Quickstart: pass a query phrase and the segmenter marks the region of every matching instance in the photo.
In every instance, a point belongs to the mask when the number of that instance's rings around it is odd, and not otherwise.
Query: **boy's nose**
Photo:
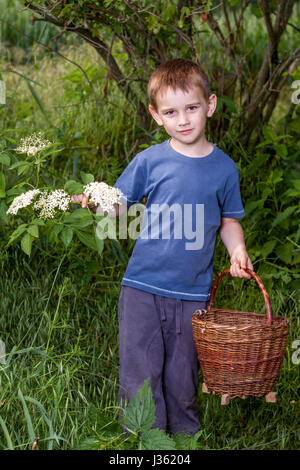
[[[189,122],[188,115],[187,117],[186,113],[179,113],[178,118],[178,125],[182,126],[183,125],[188,124]]]

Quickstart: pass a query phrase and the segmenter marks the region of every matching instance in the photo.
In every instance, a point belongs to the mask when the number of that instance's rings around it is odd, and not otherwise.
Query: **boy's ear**
[[[155,109],[150,103],[148,107],[150,114],[151,114],[153,118],[160,127],[161,125],[162,127],[163,123],[159,115]]]
[[[214,94],[213,94],[209,96],[207,106],[207,117],[212,117],[213,113],[214,114],[217,104],[217,96]]]

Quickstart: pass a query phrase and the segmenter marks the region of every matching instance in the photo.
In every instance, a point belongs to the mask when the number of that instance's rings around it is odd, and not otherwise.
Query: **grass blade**
[[[31,442],[33,442],[34,441],[36,436],[35,435],[34,430],[29,412],[24,398],[20,388],[19,388],[18,392],[18,396],[20,399],[21,400],[25,416],[28,430],[29,437]]]
[[[11,71],[14,73],[20,76],[25,79],[26,83],[34,98],[41,110],[47,121],[50,122],[48,116],[40,99],[37,93],[31,84],[31,82],[37,85],[44,87],[44,86],[37,82],[31,79],[25,75],[20,73],[16,71]]]
[[[10,436],[6,425],[4,421],[0,415],[0,424],[2,428],[3,432],[7,442],[8,449],[10,450],[14,450],[14,447]]]
[[[45,421],[49,428],[49,433],[51,437],[49,437],[49,440],[47,448],[48,450],[52,450],[53,446],[53,440],[55,439],[58,444],[58,440],[55,432],[53,427],[51,419],[48,416],[42,404],[35,399],[28,396],[26,396],[25,399],[30,402],[36,405],[39,409]],[[51,438],[53,435],[53,439]]]
[[[38,96],[38,95],[33,87],[27,79],[26,82],[35,100],[40,108],[46,119],[49,123],[49,119],[45,110]]]

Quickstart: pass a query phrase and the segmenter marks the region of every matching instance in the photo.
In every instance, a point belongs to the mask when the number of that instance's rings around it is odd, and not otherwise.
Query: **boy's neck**
[[[173,149],[178,152],[184,155],[194,158],[204,157],[211,153],[213,149],[213,145],[207,141],[206,137],[202,137],[201,141],[197,141],[196,143],[186,144],[180,142],[173,138],[170,139],[170,144]]]

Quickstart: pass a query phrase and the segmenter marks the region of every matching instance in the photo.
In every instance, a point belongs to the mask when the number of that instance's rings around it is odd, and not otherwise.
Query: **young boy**
[[[138,203],[145,195],[147,199],[142,231],[136,243],[122,282],[119,305],[120,399],[131,399],[145,380],[149,377],[156,408],[156,426],[171,433],[196,433],[200,428],[196,399],[198,387],[198,362],[193,339],[191,318],[196,309],[206,308],[212,281],[213,260],[216,234],[219,228],[221,238],[229,253],[232,277],[251,278],[244,268],[254,269],[245,248],[243,231],[237,219],[245,216],[240,195],[238,169],[232,159],[207,140],[205,134],[206,119],[214,114],[217,101],[216,95],[211,93],[207,76],[199,65],[189,60],[173,59],[158,67],[152,75],[148,83],[149,111],[157,124],[164,127],[170,138],[164,142],[150,147],[136,155],[115,183],[125,196],[126,207]],[[86,208],[87,196],[81,195],[73,198]],[[160,214],[165,222],[160,226]],[[169,216],[172,211],[173,216],[172,222]]]

